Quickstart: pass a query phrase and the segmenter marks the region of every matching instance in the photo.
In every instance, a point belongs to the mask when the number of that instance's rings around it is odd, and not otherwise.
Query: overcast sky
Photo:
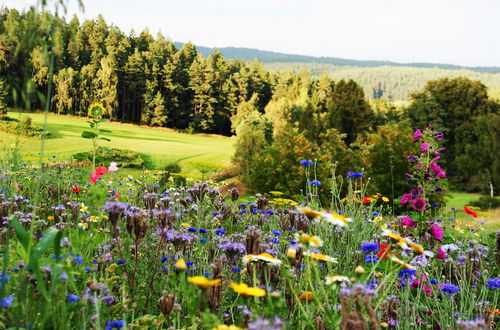
[[[147,27],[153,35],[160,31],[171,40],[185,42],[190,41],[198,45],[214,47],[235,46],[314,56],[326,56],[370,60],[390,60],[400,62],[431,62],[478,66],[500,66],[500,0],[179,0],[84,0],[84,12],[79,11],[75,0],[71,0],[67,16],[76,13],[82,18],[94,18],[101,13],[108,23],[112,23],[127,32],[133,29],[139,32]],[[0,6],[23,8],[36,2],[36,0],[0,0]]]

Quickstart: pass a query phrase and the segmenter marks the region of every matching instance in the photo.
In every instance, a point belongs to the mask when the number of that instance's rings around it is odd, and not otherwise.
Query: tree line
[[[127,35],[100,17],[80,23],[76,16],[69,21],[47,12],[4,10],[0,14],[0,111],[8,106],[32,109],[42,108],[48,96],[50,108],[54,113],[86,116],[89,105],[96,101],[101,102],[107,110],[106,116],[113,120],[199,132],[229,135],[236,134],[237,140],[234,161],[239,166],[239,173],[249,187],[275,189],[289,185],[289,192],[297,192],[300,173],[293,172],[299,158],[316,159],[337,164],[339,173],[363,167],[373,178],[375,188],[389,195],[388,172],[404,179],[405,163],[395,160],[412,152],[411,139],[404,138],[412,128],[422,128],[431,123],[446,134],[444,155],[451,183],[457,189],[498,192],[500,165],[498,158],[498,102],[488,96],[488,89],[483,83],[464,78],[430,80],[419,92],[411,93],[409,107],[397,107],[382,95],[370,101],[364,88],[352,79],[335,80],[327,73],[316,76],[306,71],[268,71],[258,62],[249,63],[239,60],[227,60],[216,50],[205,59],[190,42],[177,49],[174,43],[159,34],[155,38],[146,30],[137,35],[133,32]],[[403,180],[395,183],[396,188],[404,184]]]

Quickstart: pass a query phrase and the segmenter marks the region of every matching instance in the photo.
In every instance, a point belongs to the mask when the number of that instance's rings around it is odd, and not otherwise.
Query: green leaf
[[[107,122],[110,120],[105,118],[100,118],[98,121],[101,123]]]
[[[29,250],[29,246],[30,242],[29,237],[25,229],[22,225],[18,220],[17,218],[13,217],[10,218],[10,223],[11,227],[15,230],[18,240],[22,245],[26,252]]]
[[[83,138],[92,139],[97,137],[97,134],[93,132],[89,131],[83,131],[81,135]]]
[[[29,267],[33,267],[33,266],[38,264],[38,262],[43,255],[49,248],[54,247],[54,253],[56,256],[56,260],[58,260],[57,256],[60,254],[60,241],[62,237],[62,233],[53,226],[45,231],[43,239],[39,242],[33,250],[30,257],[29,263]]]
[[[111,140],[109,138],[101,137],[98,139],[103,140],[110,142]]]
[[[100,129],[100,133],[101,132],[111,133],[111,130],[105,129]]]

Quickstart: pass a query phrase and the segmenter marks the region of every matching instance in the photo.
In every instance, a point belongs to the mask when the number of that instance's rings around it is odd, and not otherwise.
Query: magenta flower
[[[425,294],[427,295],[431,295],[432,294],[432,290],[430,286],[429,285],[425,285],[423,289]]]
[[[428,148],[429,148],[429,144],[427,143],[422,143],[421,147],[421,151],[425,154],[427,154]]]
[[[401,199],[400,204],[402,206],[403,206],[411,202],[412,200],[412,196],[413,198],[412,194],[404,194]]]
[[[417,222],[412,220],[410,216],[405,216],[401,222],[401,225],[410,228],[415,228],[417,226]]]
[[[443,237],[443,230],[440,226],[433,224],[432,224],[430,228],[430,234],[435,238],[440,241],[442,241]],[[438,252],[439,254],[439,249]]]
[[[431,162],[430,165],[431,170],[436,173],[440,173],[438,172],[442,171],[441,167],[434,162]]]
[[[441,171],[437,173],[437,176],[441,179],[447,178],[446,177],[446,173],[443,171]]]
[[[416,140],[422,136],[422,132],[418,129],[414,132],[413,137],[415,140]]]
[[[418,210],[416,211],[421,211],[425,209],[426,205],[426,201],[423,199],[421,198],[417,198],[413,200],[412,205],[413,209]]]
[[[440,260],[444,260],[447,256],[446,252],[442,249],[440,248],[442,247],[438,247],[437,250],[437,254],[436,258]]]

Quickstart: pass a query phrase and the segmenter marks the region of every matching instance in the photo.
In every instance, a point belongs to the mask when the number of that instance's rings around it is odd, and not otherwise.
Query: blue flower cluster
[[[318,180],[313,180],[309,181],[309,184],[312,186],[320,186],[321,184],[322,183]]]
[[[491,290],[495,290],[500,289],[500,278],[489,278],[487,282],[486,287]]]
[[[379,250],[379,246],[378,244],[373,242],[368,242],[370,243],[363,243],[361,246],[361,250],[366,253],[373,252],[375,252]]]
[[[449,296],[453,293],[457,293],[461,290],[460,289],[458,286],[451,284],[444,284],[440,291],[442,291],[447,293],[447,296]]]
[[[363,177],[363,174],[359,172],[355,172],[349,171],[346,173],[346,177],[347,179],[354,178],[359,178]]]
[[[314,164],[315,163],[311,160],[300,160],[300,162],[299,162],[301,166],[313,166]]]

